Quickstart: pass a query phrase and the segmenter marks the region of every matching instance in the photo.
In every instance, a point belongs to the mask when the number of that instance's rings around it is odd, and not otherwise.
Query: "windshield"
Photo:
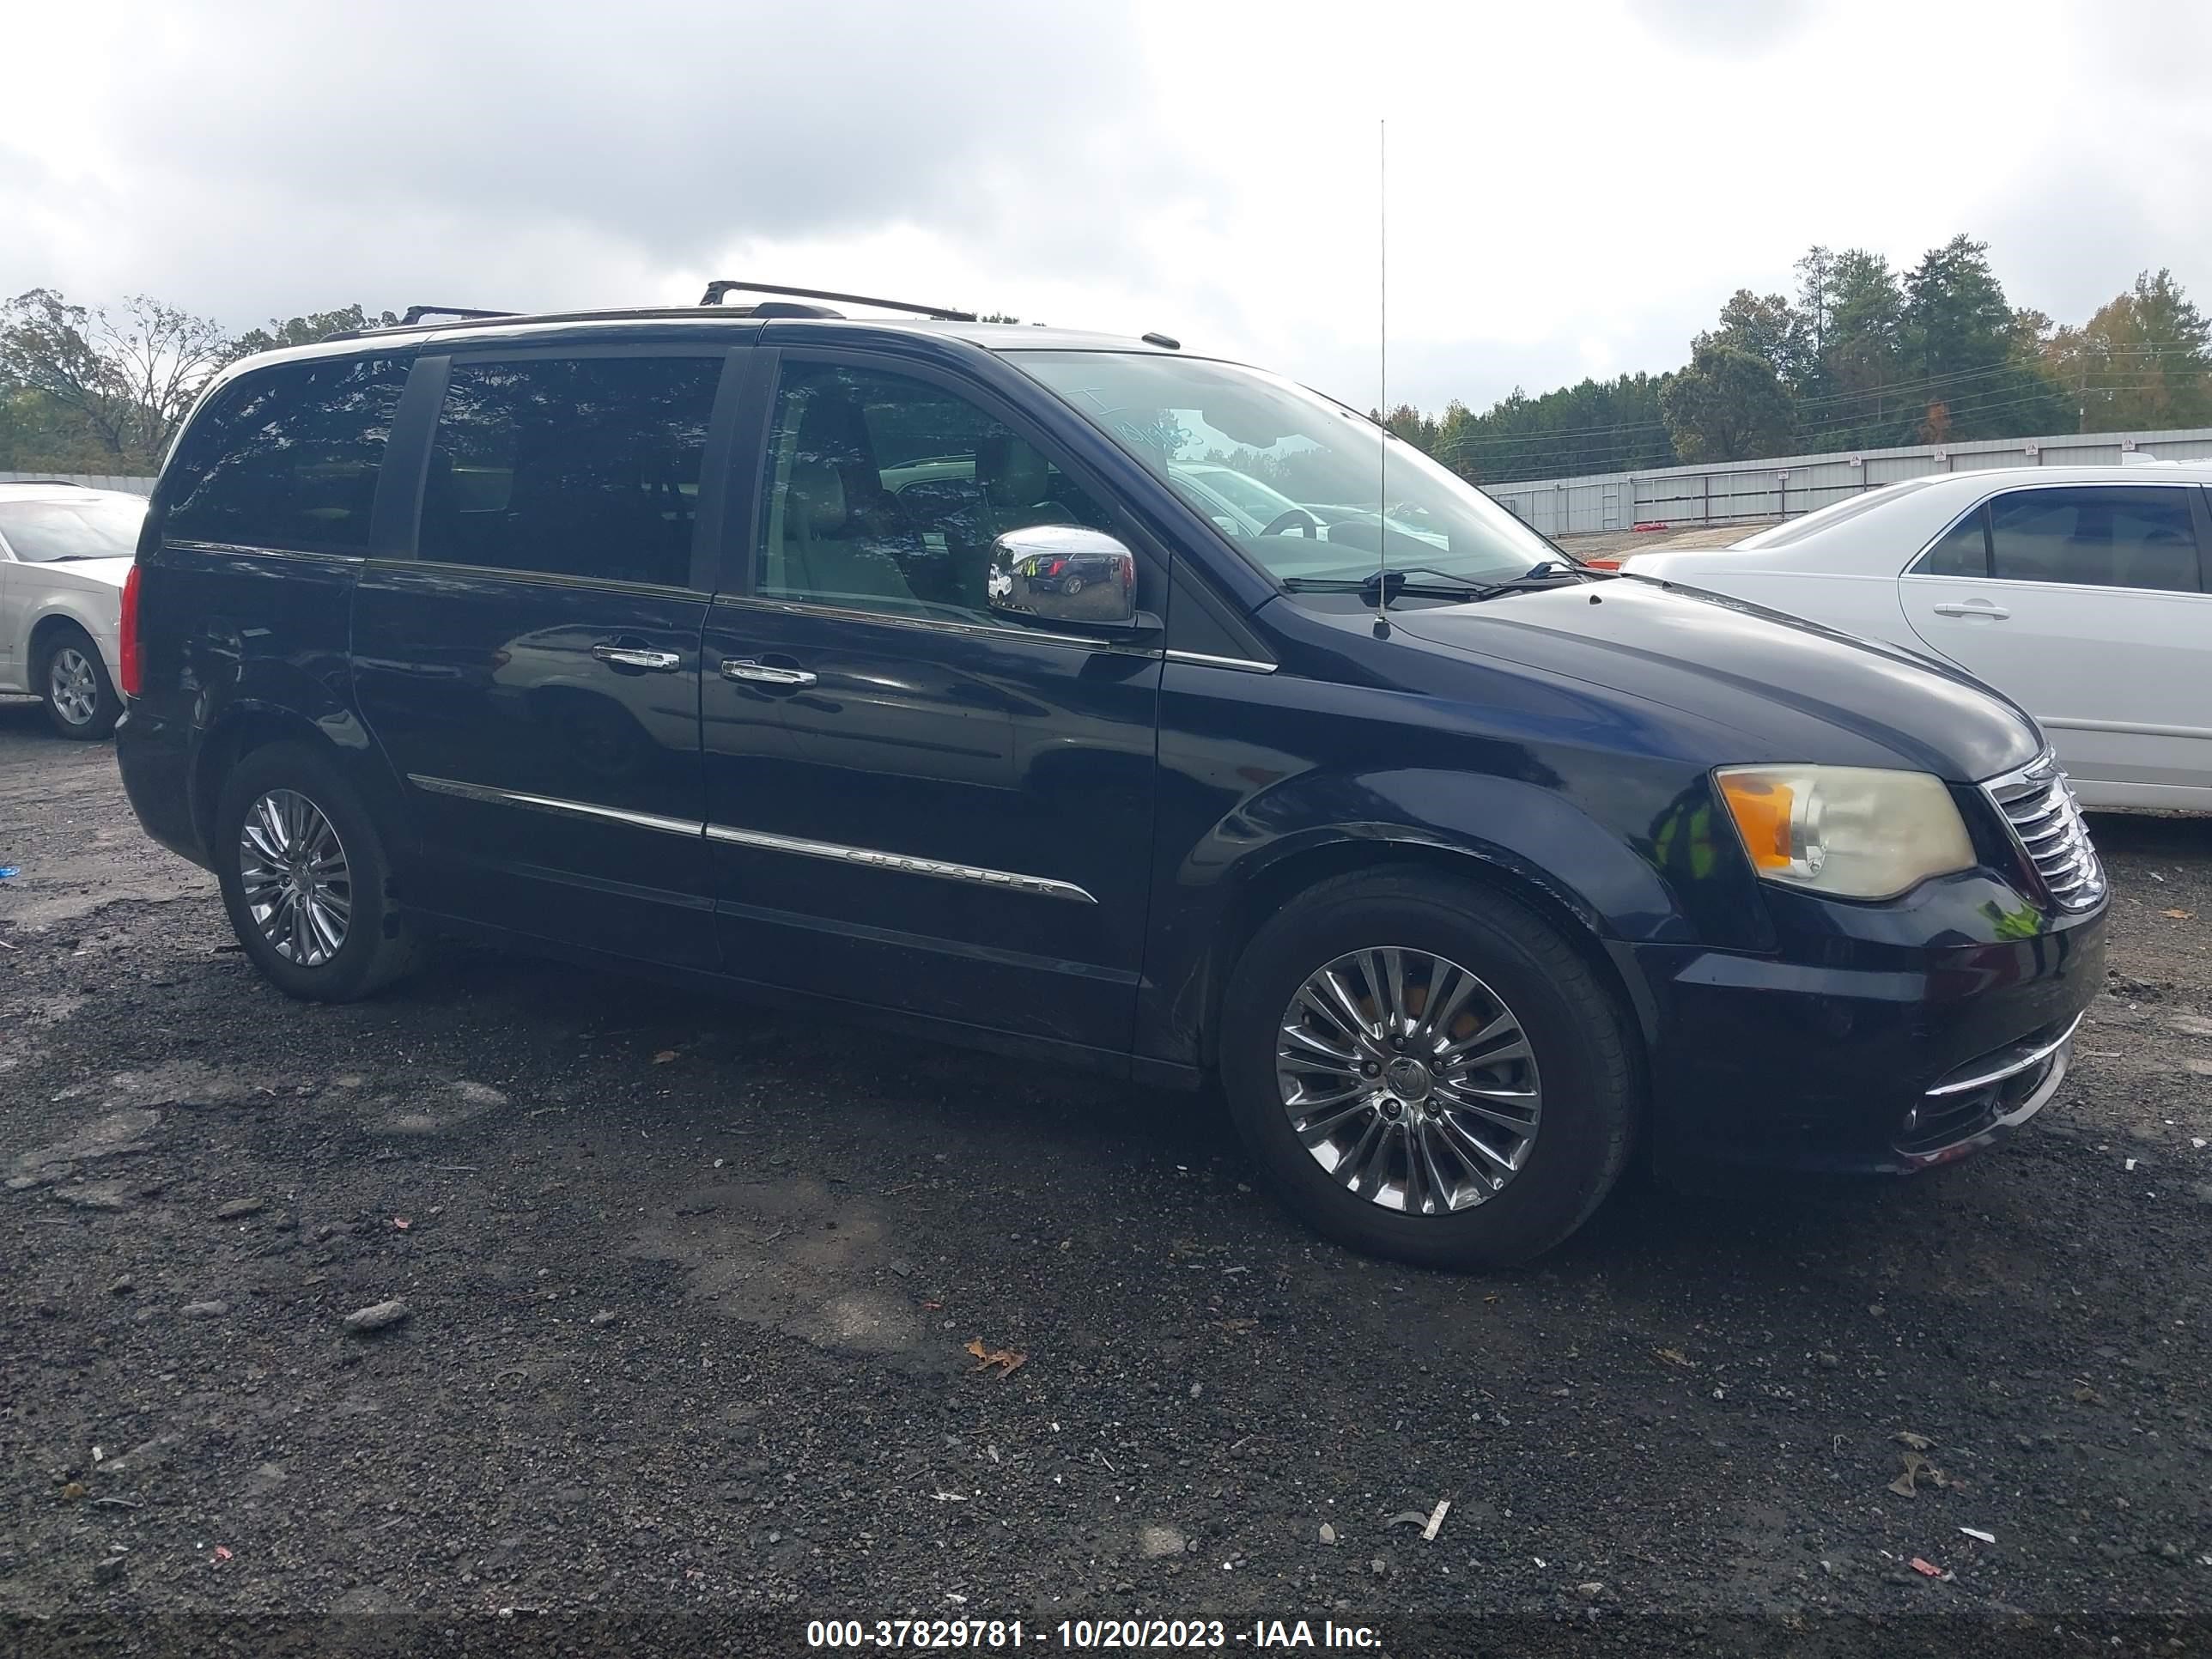
[[[148,503],[136,497],[93,495],[82,500],[0,502],[0,537],[19,561],[33,563],[132,556]]]
[[[1362,579],[1376,571],[1380,550],[1393,565],[1414,563],[1479,582],[1516,578],[1558,555],[1555,550],[1498,503],[1363,416],[1276,377],[1242,367],[1158,353],[1013,351],[1006,358],[1066,401],[1206,515],[1251,560],[1278,579]]]

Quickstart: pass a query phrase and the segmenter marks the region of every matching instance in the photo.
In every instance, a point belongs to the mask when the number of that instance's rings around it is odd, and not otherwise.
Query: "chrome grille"
[[[2009,823],[2015,839],[2037,869],[2053,900],[2064,910],[2081,911],[2094,908],[2106,895],[2106,881],[2071,787],[2051,752],[2047,750],[2036,762],[2017,772],[1993,780],[1983,786]]]

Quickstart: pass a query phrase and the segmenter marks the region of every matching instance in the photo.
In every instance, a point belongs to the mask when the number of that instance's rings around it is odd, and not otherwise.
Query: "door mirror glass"
[[[1135,559],[1129,548],[1111,535],[1078,526],[1047,524],[1006,532],[994,538],[988,583],[988,602],[993,612],[1028,621],[1115,627],[1132,627],[1135,619]]]

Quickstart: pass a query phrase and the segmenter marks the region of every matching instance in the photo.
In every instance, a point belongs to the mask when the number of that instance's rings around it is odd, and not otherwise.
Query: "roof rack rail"
[[[409,307],[401,321],[400,326],[412,326],[420,324],[426,317],[437,316],[468,320],[488,319],[520,315],[511,311],[421,305]]]
[[[55,477],[18,477],[0,476],[0,483],[46,487],[61,486],[84,489],[93,488],[76,479]]]
[[[940,320],[969,322],[976,320],[975,313],[950,308],[851,294],[787,286],[724,280],[710,281],[700,302],[702,307],[718,306],[732,293],[769,295],[799,299],[853,303],[912,313]]]

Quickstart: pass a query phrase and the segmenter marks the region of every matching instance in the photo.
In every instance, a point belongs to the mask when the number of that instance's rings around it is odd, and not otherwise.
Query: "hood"
[[[125,586],[134,561],[133,556],[127,554],[114,557],[70,560],[17,567],[50,575],[61,574],[88,579],[91,582],[119,590]]]
[[[1800,619],[1720,596],[1678,592],[1632,578],[1517,592],[1473,604],[1392,612],[1394,627],[1432,645],[1590,683],[1738,730],[1754,742],[1742,760],[1891,766],[1932,772],[1954,782],[1974,782],[2031,763],[2045,745],[2031,718],[1997,693],[1953,668],[1886,645],[1864,641]]]

